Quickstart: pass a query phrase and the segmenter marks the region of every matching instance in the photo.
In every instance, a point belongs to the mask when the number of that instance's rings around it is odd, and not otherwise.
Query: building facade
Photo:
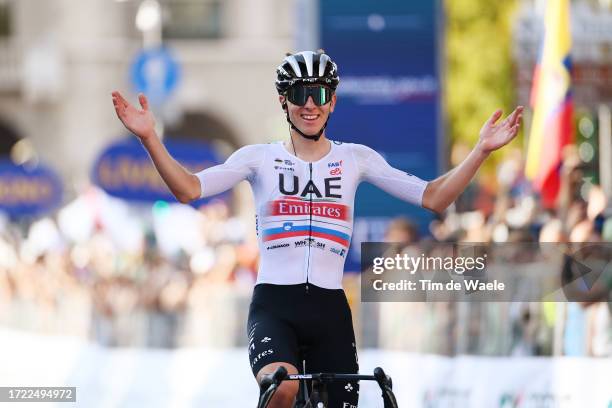
[[[0,155],[8,155],[17,140],[26,140],[40,160],[57,170],[64,180],[67,198],[88,182],[92,163],[108,143],[127,134],[115,115],[110,94],[118,89],[133,102],[136,95],[129,79],[130,65],[143,46],[143,35],[134,23],[142,0],[90,0],[82,1],[60,0],[0,0]],[[273,83],[274,70],[286,52],[293,49],[293,2],[280,0],[161,0],[161,36],[180,65],[180,83],[157,115],[164,124],[165,137],[185,137],[212,141],[225,153],[244,144],[280,139],[286,135],[286,128]]]

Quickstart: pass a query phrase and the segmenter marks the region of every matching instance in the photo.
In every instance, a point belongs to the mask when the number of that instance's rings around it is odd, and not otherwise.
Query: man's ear
[[[287,110],[287,104],[286,99],[284,95],[279,95],[279,101],[281,104],[282,109],[285,111]]]
[[[337,101],[336,93],[335,92],[332,94],[332,98],[330,104],[330,113],[332,113],[334,111],[335,107],[335,105]]]

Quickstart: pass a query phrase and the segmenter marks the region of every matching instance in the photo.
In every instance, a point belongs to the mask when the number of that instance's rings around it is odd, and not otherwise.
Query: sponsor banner
[[[187,348],[174,350],[133,348],[123,349],[100,347],[72,337],[39,335],[0,328],[3,345],[0,349],[0,383],[6,386],[35,385],[78,387],[79,406],[144,406],[151,408],[174,406],[191,407],[251,407],[259,394],[257,386],[247,387],[236,393],[235,384],[252,384],[253,377],[243,349]],[[463,356],[454,358],[439,356],[366,349],[359,352],[360,372],[370,374],[379,365],[393,380],[393,388],[400,407],[435,408],[451,407],[472,408],[536,408],[549,407],[572,408],[612,406],[610,390],[610,358],[485,357]],[[379,387],[371,381],[361,381],[359,406],[370,407],[382,406]]]
[[[153,202],[160,200],[167,201],[176,201],[159,175],[146,151],[135,137],[130,137],[113,143],[104,150],[94,164],[92,178],[94,182],[112,196],[132,201]],[[192,141],[164,140],[164,144],[170,153],[180,164],[193,173],[220,163],[219,157],[213,148],[207,143]],[[202,199],[191,204],[195,206],[201,205],[211,199]],[[214,198],[221,199],[227,198],[227,193]]]
[[[598,293],[612,289],[612,243],[584,243],[571,245],[548,243],[509,243],[488,245],[464,243],[430,243],[404,246],[392,243],[362,243],[362,273],[361,277],[362,301],[403,301],[410,302],[439,301],[450,302],[454,301],[497,302],[585,301]]]
[[[57,207],[62,201],[63,187],[60,178],[51,168],[41,165],[31,168],[14,164],[8,160],[0,160],[0,212],[4,212],[13,217],[39,215],[51,211]]]

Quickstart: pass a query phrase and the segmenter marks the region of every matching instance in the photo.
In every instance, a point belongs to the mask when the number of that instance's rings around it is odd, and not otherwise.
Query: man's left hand
[[[497,123],[502,114],[501,110],[496,110],[483,126],[480,132],[480,138],[477,146],[483,151],[481,152],[488,154],[498,149],[507,144],[517,135],[523,110],[523,106],[518,106],[511,114],[500,122]]]

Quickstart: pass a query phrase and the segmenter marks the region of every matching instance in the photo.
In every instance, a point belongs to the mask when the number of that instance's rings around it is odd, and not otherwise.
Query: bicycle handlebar
[[[266,407],[279,385],[284,381],[314,380],[324,384],[328,384],[334,381],[345,380],[359,380],[376,381],[380,387],[385,408],[398,408],[396,399],[392,390],[392,381],[391,377],[387,376],[382,368],[378,367],[374,368],[374,375],[350,374],[323,373],[303,374],[287,374],[287,370],[283,366],[279,366],[272,374],[263,375],[260,386],[262,390],[266,390],[260,398],[260,406]],[[262,401],[265,404],[261,405]]]
[[[351,374],[322,373],[314,373],[312,374],[290,374],[284,379],[293,381],[296,380],[313,380],[327,383],[335,381],[346,380],[351,380],[355,381],[359,380],[376,381],[376,379],[373,375]]]

